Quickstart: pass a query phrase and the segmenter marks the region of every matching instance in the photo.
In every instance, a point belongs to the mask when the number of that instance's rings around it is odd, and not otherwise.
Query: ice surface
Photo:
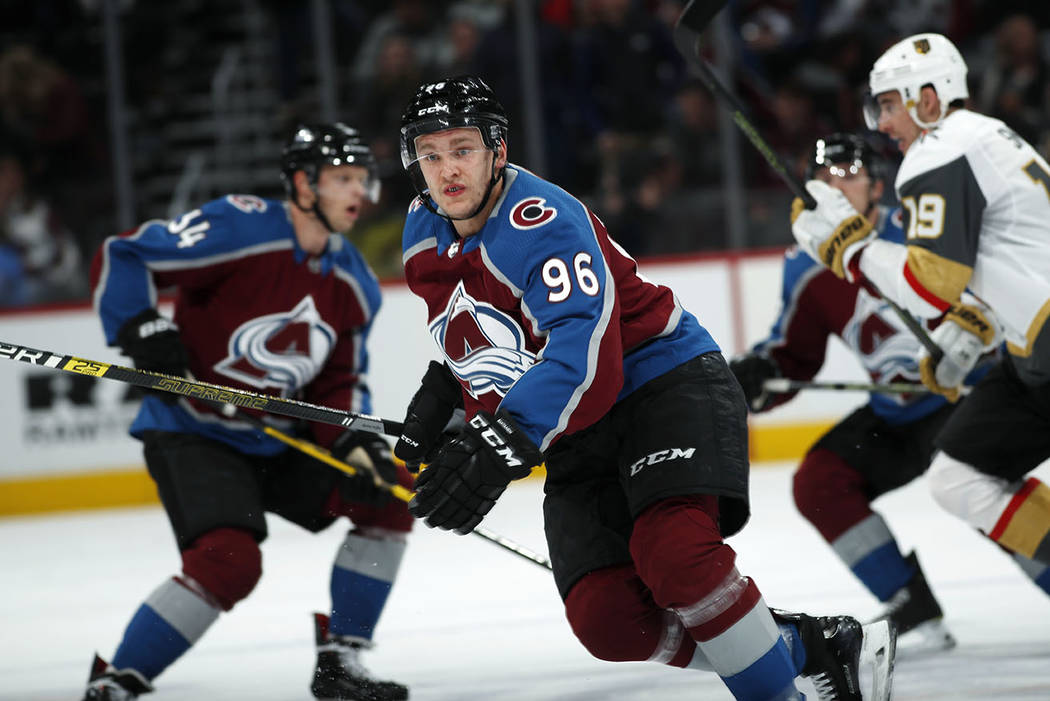
[[[413,535],[400,576],[377,632],[377,646],[364,660],[376,672],[410,685],[412,700],[497,701],[713,700],[731,698],[714,674],[678,670],[645,663],[615,664],[592,660],[572,636],[548,571],[480,538],[419,529]],[[126,510],[0,520],[0,699],[7,701],[79,700],[94,649],[109,659],[130,616],[145,596],[179,564],[164,512],[157,507]],[[897,663],[896,700],[959,699],[1050,700],[1050,601],[994,546],[937,508],[922,479],[876,502],[905,550],[917,547],[931,586],[939,597],[960,647],[949,653]],[[310,612],[327,609],[329,567],[345,530],[339,524],[314,537],[272,516],[270,537],[263,545],[264,576],[253,595],[220,620],[191,652],[159,677],[150,701],[199,700],[306,701],[314,656]],[[758,466],[752,474],[753,519],[745,531],[729,541],[738,553],[738,569],[755,579],[770,605],[815,613],[848,612],[863,618],[879,608],[794,508],[790,498],[790,466]],[[541,484],[529,481],[510,488],[484,524],[490,529],[545,555],[540,515]]]

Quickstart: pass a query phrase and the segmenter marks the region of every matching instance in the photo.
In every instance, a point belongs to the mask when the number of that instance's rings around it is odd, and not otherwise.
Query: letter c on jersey
[[[526,230],[536,228],[545,224],[557,217],[557,209],[545,206],[545,198],[531,196],[523,199],[514,205],[510,214],[510,223],[519,230]]]

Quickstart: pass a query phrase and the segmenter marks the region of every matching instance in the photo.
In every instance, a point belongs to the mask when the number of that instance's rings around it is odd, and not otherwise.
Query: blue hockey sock
[[[1040,562],[1035,561],[1018,553],[1012,553],[1012,557],[1024,572],[1028,578],[1032,580],[1036,585],[1050,596],[1050,567]]]
[[[218,617],[220,611],[202,598],[172,578],[160,585],[139,607],[125,630],[124,635],[111,663],[117,669],[135,669],[147,679],[152,680],[193,645]]]
[[[881,601],[886,601],[909,582],[915,574],[915,570],[904,558],[895,539],[884,520],[878,513],[873,513],[849,529],[833,541],[832,547],[836,553],[862,583]]]
[[[384,607],[404,554],[405,543],[399,539],[366,537],[352,530],[341,545],[332,570],[330,587],[332,602],[329,630],[332,635],[353,637],[364,641],[371,641],[375,627]]]
[[[698,642],[698,646],[736,699],[751,701],[796,701],[804,698],[793,682],[800,668],[796,665],[789,648],[764,602],[760,598],[758,603],[738,621],[722,633],[707,641]]]

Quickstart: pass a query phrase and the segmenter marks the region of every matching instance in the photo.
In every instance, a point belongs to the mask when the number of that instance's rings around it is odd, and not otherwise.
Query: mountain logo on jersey
[[[510,213],[510,223],[519,230],[526,230],[536,228],[545,224],[556,218],[558,212],[555,208],[545,206],[546,199],[535,196],[531,196],[523,199],[514,205]]]
[[[277,388],[284,397],[308,384],[321,370],[336,341],[336,335],[332,327],[322,319],[311,296],[307,295],[290,311],[257,317],[242,324],[229,336],[227,357],[214,366],[215,371],[248,385],[262,389]]]
[[[535,361],[535,355],[526,349],[526,335],[513,318],[493,306],[475,299],[467,293],[461,280],[452,293],[444,311],[430,323],[430,333],[446,357],[453,373],[466,384],[469,391],[474,398],[493,390],[503,397],[517,380]]]
[[[919,352],[919,343],[884,301],[873,297],[861,289],[858,293],[855,313],[843,330],[843,340],[858,351],[861,363],[873,378],[894,382],[915,382],[920,378],[916,359]],[[907,403],[908,398],[903,395],[896,395],[892,398],[898,403]]]

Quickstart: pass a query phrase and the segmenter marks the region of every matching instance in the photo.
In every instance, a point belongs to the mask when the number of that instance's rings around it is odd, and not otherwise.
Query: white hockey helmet
[[[967,67],[960,53],[953,43],[943,35],[932,33],[923,33],[910,36],[893,45],[875,62],[869,76],[870,99],[865,106],[865,120],[869,129],[877,129],[879,111],[874,100],[879,94],[896,90],[900,93],[903,102],[913,120],[923,128],[933,128],[943,119],[951,101],[969,98],[966,79]],[[917,117],[916,107],[922,87],[931,84],[940,99],[941,113],[933,122],[924,122]]]

